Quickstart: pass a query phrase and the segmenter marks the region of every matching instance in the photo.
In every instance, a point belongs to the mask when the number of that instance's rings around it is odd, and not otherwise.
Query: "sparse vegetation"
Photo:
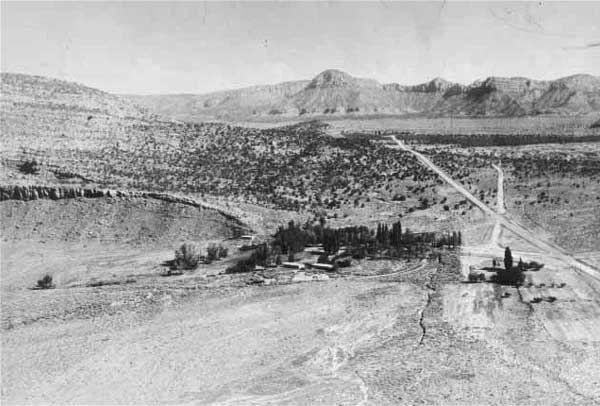
[[[536,144],[559,143],[575,143],[600,142],[600,135],[593,134],[577,136],[560,134],[518,134],[514,133],[478,134],[420,134],[409,132],[401,132],[395,135],[398,139],[414,144],[441,145],[456,145],[464,148],[473,147],[506,146],[515,146]]]
[[[192,270],[197,268],[201,262],[208,264],[212,263],[214,261],[227,257],[228,253],[228,249],[221,244],[210,243],[206,249],[206,255],[202,255],[200,248],[194,243],[189,242],[181,245],[175,252],[175,259],[172,261],[168,261],[165,265],[170,266],[172,270]]]
[[[196,244],[188,242],[181,245],[175,252],[175,263],[176,269],[183,270],[192,270],[197,268],[199,264],[200,260],[200,251]]]
[[[49,164],[58,172],[76,174],[82,179],[93,180],[107,187],[184,192],[228,196],[277,208],[292,210],[337,209],[344,207],[362,207],[369,202],[371,193],[383,193],[390,199],[399,189],[416,182],[420,187],[412,193],[424,193],[425,189],[438,183],[437,177],[419,164],[411,154],[387,148],[381,142],[360,138],[335,138],[324,134],[324,124],[313,122],[278,128],[259,130],[219,124],[187,124],[156,122],[128,126],[130,140],[126,145],[118,142],[106,142],[103,148],[81,150],[57,149]],[[166,135],[171,142],[163,141]]]
[[[250,272],[254,271],[257,265],[264,266],[268,260],[271,252],[267,244],[260,244],[250,255],[249,257],[237,262],[235,265],[231,266],[226,269],[226,273],[241,273]]]
[[[40,170],[40,166],[38,162],[34,160],[26,160],[18,164],[18,168],[21,173],[31,175],[35,175],[39,174]]]
[[[48,274],[45,274],[42,278],[37,281],[37,283],[36,287],[39,289],[51,289],[55,287],[53,283],[53,279],[52,275]]]
[[[579,251],[591,250],[595,248],[595,237],[600,229],[599,201],[598,192],[600,185],[600,143],[581,143],[562,146],[538,144],[514,148],[500,147],[472,148],[459,148],[440,145],[433,147],[424,146],[419,149],[454,178],[458,180],[484,202],[492,202],[495,197],[495,186],[497,175],[490,165],[501,161],[505,177],[505,199],[508,210],[530,225],[540,226],[552,234],[559,245],[572,250]]]
[[[228,253],[228,249],[224,247],[220,244],[216,244],[212,243],[208,245],[205,260],[207,263],[227,257]]]
[[[60,383],[73,374],[67,362],[57,368],[54,351],[38,352],[39,340],[26,338],[43,330],[68,351],[79,335],[87,339],[64,359],[74,359],[85,352],[93,359],[106,358],[108,349],[116,352],[126,396],[161,400],[160,387],[177,387],[179,361],[187,356],[214,361],[191,364],[195,376],[215,376],[207,385],[208,397],[228,385],[252,395],[267,384],[267,397],[253,396],[254,401],[319,399],[326,404],[339,400],[329,396],[331,368],[344,364],[334,385],[349,395],[340,401],[350,403],[422,401],[437,403],[475,399],[482,392],[485,400],[577,403],[593,397],[593,362],[579,363],[596,348],[577,347],[575,363],[572,346],[558,345],[563,340],[588,340],[595,331],[594,291],[569,266],[559,267],[561,256],[548,254],[548,269],[535,273],[544,265],[508,256],[504,269],[493,263],[494,279],[486,272],[468,274],[468,279],[520,286],[518,290],[496,285],[486,288],[456,283],[470,249],[460,251],[462,226],[467,240],[480,231],[482,241],[495,233],[488,218],[476,210],[463,217],[471,204],[405,152],[388,148],[377,138],[329,136],[321,123],[306,123],[263,131],[219,124],[189,124],[138,118],[114,117],[92,92],[93,111],[71,107],[68,94],[42,112],[36,101],[19,102],[16,115],[1,111],[3,128],[19,129],[1,137],[16,145],[32,145],[25,156],[18,159],[18,147],[2,157],[9,179],[30,181],[33,177],[55,183],[101,188],[173,191],[208,202],[214,194],[237,210],[259,206],[266,226],[245,237],[249,250],[236,251],[227,274],[216,277],[157,278],[148,253],[188,239],[199,242],[182,244],[168,263],[177,274],[213,261],[205,270],[211,275],[230,265],[213,262],[226,257],[243,227],[226,216],[208,214],[208,209],[125,195],[94,198],[68,196],[68,200],[48,200],[4,201],[3,229],[14,230],[4,252],[10,252],[2,316],[10,352],[6,365],[17,372],[9,375],[6,399],[61,399],[65,385],[42,393],[29,381],[57,377]],[[562,238],[597,246],[596,217],[586,221],[582,213],[598,213],[598,154],[584,144],[568,143],[563,148],[582,148],[579,154],[551,151],[547,144],[503,148],[488,147],[491,143],[516,142],[514,137],[460,137],[457,146],[430,144],[418,147],[487,204],[494,204],[496,175],[489,163],[501,161],[507,178],[505,199],[510,216],[530,216],[561,231]],[[147,376],[148,347],[160,352],[165,365],[162,378],[176,381],[128,391],[126,386]],[[51,274],[31,286],[44,262],[45,254],[54,255],[51,268],[69,270],[60,274],[60,291],[30,291],[54,287]],[[538,388],[557,386],[555,372],[563,364],[580,368],[546,397]],[[500,244],[515,244],[513,253],[535,251],[504,229],[498,237]],[[109,359],[97,368],[81,369],[84,378],[96,375],[108,376],[116,363]],[[538,384],[530,391],[507,391],[527,378],[527,371],[536,371]],[[446,385],[443,391],[422,376],[423,364]],[[32,260],[19,261],[19,256],[29,255],[33,235],[40,249]],[[277,221],[284,224],[267,244],[259,243]],[[526,304],[543,302],[534,324]],[[563,278],[570,283],[557,297],[548,295]],[[283,287],[277,284],[328,279],[335,281]],[[89,393],[77,387],[68,395],[88,399]],[[331,121],[354,109],[341,104]],[[285,270],[278,266],[285,260],[301,262]],[[89,248],[92,240],[101,242],[101,253]],[[523,271],[527,271],[529,286],[521,288]],[[243,351],[222,351],[224,342]],[[274,390],[270,377],[283,373]],[[407,388],[397,385],[408,377],[414,377]],[[523,139],[530,143],[542,140],[533,134]],[[545,311],[555,299],[558,312]],[[548,358],[547,341],[557,353]],[[488,385],[490,379],[503,383],[501,388]],[[418,361],[398,364],[418,354]],[[281,382],[293,383],[277,393]],[[140,331],[148,339],[139,346]],[[251,208],[247,217],[257,225]],[[265,289],[242,284],[271,285]],[[272,208],[302,211],[292,214]],[[248,375],[260,363],[259,374]],[[344,379],[348,370],[359,375]],[[28,143],[33,133],[40,142]]]

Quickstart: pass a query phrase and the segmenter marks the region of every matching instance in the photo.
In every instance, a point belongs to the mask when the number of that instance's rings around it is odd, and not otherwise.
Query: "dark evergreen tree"
[[[513,263],[513,259],[511,251],[509,247],[506,247],[505,251],[504,260],[505,271],[509,271],[512,269]]]

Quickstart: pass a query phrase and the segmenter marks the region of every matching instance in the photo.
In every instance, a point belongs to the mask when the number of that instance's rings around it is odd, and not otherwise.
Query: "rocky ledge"
[[[13,200],[27,201],[41,199],[47,199],[54,200],[78,198],[150,198],[165,201],[171,203],[177,203],[204,209],[209,209],[214,210],[229,219],[235,221],[241,225],[244,225],[237,217],[218,208],[189,198],[173,195],[166,193],[138,191],[128,191],[108,189],[88,188],[73,188],[65,187],[33,185],[27,186],[18,185],[8,186],[0,186],[0,201]]]

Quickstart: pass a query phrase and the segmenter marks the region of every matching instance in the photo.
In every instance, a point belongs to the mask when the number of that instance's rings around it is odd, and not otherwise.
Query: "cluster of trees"
[[[264,243],[257,246],[250,256],[227,268],[226,273],[238,273],[254,271],[256,266],[265,266],[282,264],[282,254],[289,261],[294,261],[294,254],[304,250],[307,245],[322,245],[325,254],[321,256],[319,262],[337,264],[337,261],[330,261],[329,256],[336,258],[349,255],[357,259],[365,258],[365,256],[409,259],[414,258],[425,258],[430,254],[432,249],[444,247],[453,249],[459,247],[462,243],[462,236],[460,232],[444,233],[427,232],[421,233],[413,233],[409,229],[403,230],[400,220],[390,225],[380,223],[375,230],[364,226],[352,226],[340,228],[331,228],[326,225],[326,220],[322,218],[318,221],[310,222],[300,225],[290,221],[286,227],[280,226],[275,234],[271,244]],[[345,254],[339,253],[343,246]]]
[[[506,247],[505,251],[504,260],[504,268],[500,268],[497,270],[495,280],[497,283],[511,285],[518,285],[522,283],[524,279],[524,273],[523,275],[524,265],[521,259],[518,266],[514,266],[514,262],[510,248]]]
[[[205,256],[203,255],[201,249],[194,243],[190,242],[186,242],[179,247],[175,252],[175,259],[169,264],[172,270],[179,270],[179,271],[196,269],[201,262],[208,264],[214,261],[227,257],[228,253],[228,249],[220,244],[211,244],[207,247]]]
[[[280,227],[275,235],[273,244],[278,247],[279,251],[284,253],[301,251],[307,244],[322,244],[324,251],[328,254],[336,254],[341,247],[345,247],[347,251],[358,257],[382,254],[394,257],[405,257],[420,256],[430,249],[445,247],[455,248],[462,246],[462,236],[461,232],[444,233],[428,232],[415,233],[408,229],[403,230],[400,220],[390,225],[382,223],[378,224],[376,229],[371,229],[365,226],[353,226],[341,228],[331,228],[326,226],[323,218],[317,223],[306,222],[302,227],[290,222],[286,228]]]
[[[486,268],[486,270],[491,270],[495,272],[495,275],[489,280],[492,282],[504,285],[509,285],[518,286],[522,284],[525,278],[524,272],[528,270],[536,271],[542,268],[544,264],[533,261],[527,263],[520,258],[516,266],[510,248],[506,246],[504,255],[503,266],[499,266],[494,258],[492,268]],[[486,281],[485,275],[477,272],[470,272],[468,278],[470,282]]]
[[[241,273],[250,272],[254,271],[256,266],[265,266],[269,262],[270,256],[272,252],[270,248],[266,242],[257,246],[248,258],[243,259],[239,261],[235,264],[231,266],[226,269],[226,273]],[[280,257],[278,255],[279,260],[275,262],[281,263]]]
[[[301,227],[297,225],[291,220],[286,227],[280,226],[275,234],[274,238],[273,245],[279,247],[280,251],[286,253],[292,253],[301,251],[309,244],[315,244],[321,235],[319,228],[315,229],[307,226]],[[319,232],[318,236],[315,231]]]

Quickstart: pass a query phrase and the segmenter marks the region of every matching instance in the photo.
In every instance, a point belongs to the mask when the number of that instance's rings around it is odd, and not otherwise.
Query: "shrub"
[[[227,248],[222,246],[223,245],[219,245],[218,248],[218,254],[219,258],[224,258],[228,256],[228,250]]]
[[[206,262],[209,263],[219,258],[218,253],[218,247],[214,244],[210,244],[207,248]]]
[[[331,262],[326,254],[323,254],[318,257],[317,263],[326,264],[330,264]]]
[[[30,161],[25,161],[19,164],[18,167],[19,171],[24,174],[28,174],[33,175],[39,174],[40,170],[40,168],[38,162],[34,160],[28,160]]]
[[[175,262],[177,269],[191,270],[197,268],[200,260],[200,255],[198,247],[193,243],[188,242],[181,245],[181,247],[175,251]]]
[[[42,289],[49,289],[54,288],[53,279],[53,277],[49,274],[47,274],[37,281],[37,288]]]
[[[485,282],[485,275],[481,273],[473,271],[470,271],[468,275],[468,281],[474,283],[481,282]]]
[[[269,249],[267,244],[260,244],[255,250],[248,258],[241,260],[234,265],[227,268],[225,272],[229,274],[234,273],[239,273],[250,272],[254,271],[256,265],[264,266],[269,256]]]
[[[228,249],[224,247],[220,244],[218,245],[214,244],[210,244],[207,248],[206,262],[209,263],[215,260],[216,260],[227,257],[228,253]]]
[[[513,268],[509,270],[503,269],[498,270],[495,278],[495,282],[505,285],[513,285],[517,286],[522,284],[524,280],[525,276],[521,270],[517,267],[513,267]]]
[[[338,267],[342,268],[351,266],[352,262],[350,258],[346,257],[344,258],[335,260],[333,264],[334,265],[334,269],[337,270]]]

